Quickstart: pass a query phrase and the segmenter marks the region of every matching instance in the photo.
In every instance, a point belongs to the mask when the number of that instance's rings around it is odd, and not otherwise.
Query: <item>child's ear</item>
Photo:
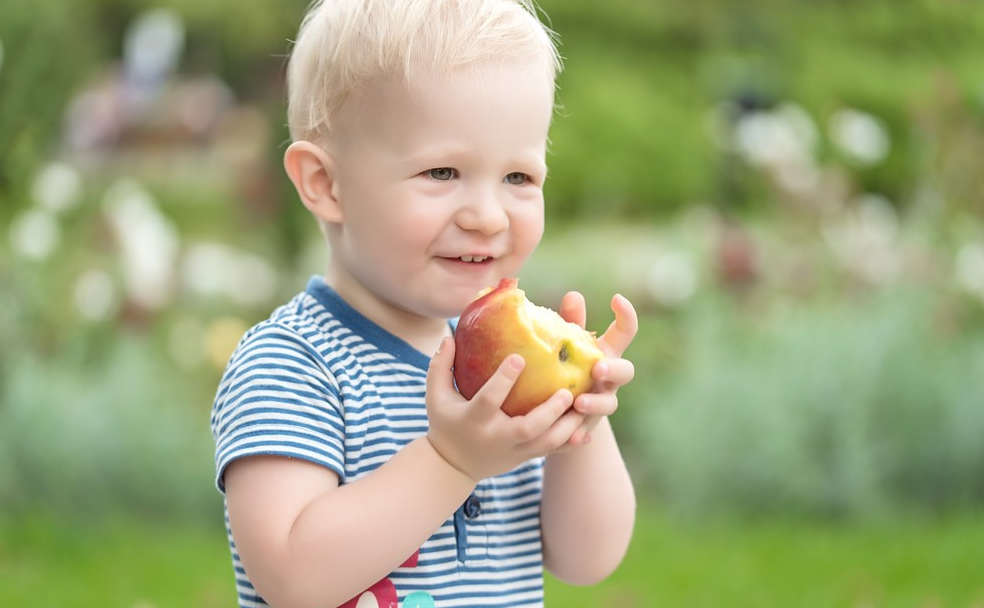
[[[327,222],[338,223],[342,221],[342,210],[336,196],[335,171],[334,159],[323,149],[314,143],[306,141],[296,141],[289,146],[284,155],[284,166],[287,174],[293,183],[304,206],[317,217]]]

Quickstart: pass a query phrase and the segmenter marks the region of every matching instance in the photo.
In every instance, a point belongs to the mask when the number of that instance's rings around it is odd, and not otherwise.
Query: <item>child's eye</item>
[[[456,177],[457,173],[455,169],[447,167],[429,169],[426,173],[432,179],[440,181],[448,181]]]
[[[521,185],[529,181],[529,177],[524,173],[518,172],[514,172],[505,176],[504,181],[509,184],[514,185]]]

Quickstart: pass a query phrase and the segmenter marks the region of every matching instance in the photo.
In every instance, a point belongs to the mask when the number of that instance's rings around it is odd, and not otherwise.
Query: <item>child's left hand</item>
[[[580,428],[572,435],[567,445],[557,451],[565,451],[589,442],[591,432],[603,417],[613,414],[618,408],[617,390],[634,378],[634,367],[632,362],[621,357],[638,332],[638,319],[636,311],[627,298],[616,294],[611,300],[611,308],[616,317],[606,331],[597,341],[606,358],[596,364],[592,371],[594,385],[591,392],[580,395],[573,401],[573,408],[587,417]],[[586,307],[583,295],[574,291],[566,293],[560,304],[560,316],[584,328],[586,320]]]

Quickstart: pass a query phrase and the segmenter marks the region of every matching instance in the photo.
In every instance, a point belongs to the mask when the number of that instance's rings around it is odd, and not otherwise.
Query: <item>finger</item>
[[[622,386],[629,383],[634,377],[635,371],[634,364],[629,360],[621,358],[604,359],[597,363],[592,369],[592,378],[595,384],[591,392],[601,392],[606,387],[615,387]]]
[[[442,341],[437,351],[431,359],[429,365],[425,383],[426,394],[436,396],[444,395],[453,391],[453,374],[452,369],[455,353],[455,344],[453,338],[445,337]]]
[[[562,415],[530,444],[533,452],[542,455],[556,452],[571,444],[572,439],[584,423],[585,417],[572,409],[569,409]]]
[[[486,410],[491,411],[500,409],[506,398],[519,377],[525,365],[524,359],[519,354],[511,354],[504,359],[495,372],[473,397],[470,402]]]
[[[600,416],[585,416],[578,428],[572,433],[565,444],[552,453],[565,453],[587,444],[591,442],[591,432],[597,425],[601,418]]]
[[[638,331],[638,316],[632,304],[623,296],[616,294],[611,300],[611,308],[615,314],[615,318],[599,341],[603,349],[611,355],[617,357],[621,356],[631,343]]]
[[[606,392],[602,393],[590,393],[580,395],[575,401],[573,405],[574,409],[579,412],[586,415],[601,416],[606,416],[614,414],[618,407],[618,400],[616,392]]]
[[[572,291],[565,294],[562,299],[559,313],[565,320],[576,324],[583,328],[585,327],[586,319],[586,305],[584,297],[580,292]]]
[[[585,418],[584,421],[571,438],[569,444],[575,447],[585,445],[591,441],[591,433],[595,428],[603,417],[599,415],[590,415]]]
[[[569,390],[563,389],[557,391],[548,399],[523,416],[515,418],[520,425],[517,430],[520,436],[516,440],[523,441],[529,441],[543,434],[555,424],[570,408],[573,402],[573,396]]]

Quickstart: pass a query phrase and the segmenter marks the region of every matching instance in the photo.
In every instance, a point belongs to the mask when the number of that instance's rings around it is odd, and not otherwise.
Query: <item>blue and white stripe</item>
[[[312,278],[305,290],[245,334],[232,357],[218,389],[210,423],[216,440],[216,485],[223,492],[223,472],[232,460],[253,455],[274,455],[304,459],[331,468],[345,484],[374,471],[407,444],[426,433],[428,426],[423,393],[429,358],[356,312],[319,278]],[[544,463],[539,459],[527,462],[508,474],[482,481],[472,494],[470,509],[461,508],[422,545],[416,568],[401,568],[390,575],[401,600],[412,591],[431,593],[437,607],[538,607],[543,605],[543,572],[539,514]],[[241,608],[260,608],[268,606],[255,592],[241,564],[227,519],[226,523]]]

